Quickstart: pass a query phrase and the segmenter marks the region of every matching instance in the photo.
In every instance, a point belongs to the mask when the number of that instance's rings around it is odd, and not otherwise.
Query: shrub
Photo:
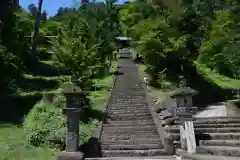
[[[49,104],[39,103],[35,105],[26,118],[23,125],[24,131],[25,132],[27,141],[32,145],[36,147],[43,145],[49,145],[49,140],[50,140],[54,137],[61,137],[65,134],[66,126],[66,120],[63,114],[61,109],[63,106],[61,102],[61,98],[57,97],[54,102],[53,105]]]

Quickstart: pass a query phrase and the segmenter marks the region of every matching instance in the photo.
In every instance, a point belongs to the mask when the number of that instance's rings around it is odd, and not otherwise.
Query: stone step
[[[133,88],[126,86],[124,86],[125,83],[123,82],[123,86],[122,84],[119,88],[119,86],[113,89],[113,93],[116,92],[120,93],[124,93],[125,92],[127,96],[129,92],[129,94],[136,92],[137,93],[141,93],[145,90],[144,89],[139,87],[140,88]],[[116,84],[115,85],[116,87]]]
[[[143,88],[135,89],[130,89],[129,87],[125,87],[125,89],[122,84],[121,88],[114,88],[112,91],[112,96],[116,95],[117,96],[115,93],[122,94],[120,93],[125,93],[125,95],[130,96],[130,95],[135,96],[135,94],[138,95],[136,94],[140,94],[144,93],[144,89]],[[144,94],[143,96],[145,97]]]
[[[144,89],[142,86],[135,87],[130,84],[124,80],[120,80],[123,82],[119,82],[115,83],[115,88],[112,90],[115,92],[123,93],[124,92],[130,93],[133,92],[143,93]],[[138,83],[139,85],[139,82],[130,82],[133,83]]]
[[[236,139],[236,140],[240,139],[240,133],[233,133],[229,132],[231,133],[206,133],[199,135],[195,135],[200,138],[198,139],[201,140],[218,140],[216,139],[221,140],[227,140]],[[176,141],[180,139],[180,134],[178,133],[171,133],[169,134],[173,135],[174,140],[176,140]]]
[[[240,132],[240,128],[195,128],[195,132],[198,133],[212,133],[216,132],[223,133],[236,132]],[[180,129],[181,128],[177,127],[166,126],[165,129],[166,132],[180,133]]]
[[[114,104],[110,103],[112,104],[109,104],[108,109],[111,110],[135,110],[142,109],[146,109],[148,108],[148,104],[147,103],[137,104],[126,104],[128,105],[124,104],[122,105]]]
[[[112,95],[111,98],[115,99],[113,98],[127,99],[145,99],[145,96],[143,95],[138,96],[140,95],[130,95],[124,94],[126,95]]]
[[[106,119],[111,120],[113,121],[116,120],[118,121],[119,120],[148,120],[152,119],[152,116],[150,115],[140,116],[142,115],[137,115],[135,116],[113,116]]]
[[[129,79],[132,78],[132,82],[129,83],[128,81],[130,80],[122,79],[117,79],[115,83],[115,87],[114,90],[116,91],[120,90],[124,91],[125,88],[128,91],[141,91],[141,89],[144,89],[142,85],[141,87],[141,82],[131,77],[128,77]]]
[[[119,140],[111,139],[101,139],[102,144],[105,145],[111,145],[115,144],[118,145],[116,144],[122,145],[126,145],[141,144],[161,144],[161,142],[159,138],[160,137],[153,139],[148,138],[144,137],[146,138],[140,138],[132,140],[121,140],[117,139]]]
[[[215,146],[233,146],[240,147],[240,140],[201,140],[200,143],[200,145]]]
[[[218,117],[194,117],[195,120],[199,120],[210,119],[211,120],[216,119],[220,120],[227,119],[225,120],[230,119],[240,119],[240,116],[220,116]]]
[[[109,103],[108,108],[114,109],[123,108],[136,108],[137,109],[139,107],[147,107],[148,105],[148,103],[146,102],[142,103],[140,103],[130,104],[132,103],[128,104],[123,104],[113,103]]]
[[[141,113],[145,113],[149,112],[149,109],[147,108],[143,108],[145,109],[133,110],[126,110],[128,109],[122,110],[115,110],[113,111],[107,110],[107,113],[111,115],[112,114],[132,114]]]
[[[115,107],[114,106],[118,107],[116,106],[121,106],[125,105],[123,106],[128,105],[146,105],[147,107],[147,103],[144,99],[144,101],[135,100],[137,101],[132,100],[134,101],[127,101],[123,100],[118,102],[114,101],[116,102],[110,100],[109,104],[110,102],[111,106]]]
[[[145,96],[145,92],[140,92],[138,93],[128,94],[128,96]],[[125,96],[126,94],[125,93],[117,92],[113,92],[111,93],[115,93],[111,95],[118,96]]]
[[[129,157],[136,156],[156,156],[163,155],[165,154],[165,150],[163,149],[151,149],[147,150],[103,150],[103,157],[121,157],[125,156]]]
[[[215,155],[203,154],[193,154],[187,153],[179,149],[177,149],[176,153],[182,157],[182,160],[190,159],[193,160],[238,160],[240,159],[239,157],[227,156],[219,156]]]
[[[110,99],[110,103],[113,104],[137,104],[135,103],[141,104],[145,104],[146,102],[146,100],[144,99]]]
[[[113,88],[113,91],[120,91],[125,92],[123,91],[132,92],[139,92],[139,93],[143,92],[143,89],[145,89],[141,86],[133,86],[133,84],[141,85],[142,84],[138,81],[135,81],[134,83],[134,79],[132,83],[131,81],[130,83],[123,79],[120,80],[119,78],[115,83],[115,88]]]
[[[217,128],[232,127],[239,127],[240,129],[240,123],[228,123],[230,124],[227,123],[225,124],[194,124],[194,127],[197,128]]]
[[[122,118],[127,117],[151,117],[151,114],[149,112],[145,113],[147,112],[143,113],[123,113],[119,114],[121,113],[117,114],[112,114],[114,113],[110,114],[109,112],[108,116],[115,117],[113,118],[120,117],[124,117]]]
[[[140,101],[142,100],[138,101],[140,100],[132,101],[127,101],[123,100],[116,102],[118,101],[111,101],[110,99],[109,104],[110,106],[115,107],[121,107],[132,106],[137,105],[148,106],[147,102],[145,100],[143,101],[144,100]]]
[[[109,157],[93,158],[87,158],[84,160],[176,160],[176,157],[174,156],[157,156],[151,157],[153,156],[149,156],[147,157]]]
[[[145,96],[130,96],[127,94],[126,93],[125,97],[121,96],[115,96],[114,93],[111,97],[111,100],[114,101],[122,101],[120,100],[127,101],[131,101],[135,100],[136,102],[136,100],[141,101],[145,101],[145,99],[146,101]]]
[[[194,124],[223,124],[236,123],[240,123],[240,118],[222,118],[224,119],[218,118],[203,118],[199,119],[196,119],[196,121],[194,121]],[[180,121],[178,120],[174,123],[179,124],[180,124]]]
[[[135,110],[144,109],[148,109],[148,107],[147,103],[145,104],[136,104],[122,105],[110,104],[107,109],[107,111],[111,111],[126,110]]]
[[[123,124],[128,125],[142,123],[151,123],[154,121],[151,119],[141,119],[139,120],[126,120],[120,121],[122,120],[118,121],[120,120],[107,120],[103,123],[106,124]]]
[[[118,103],[127,102],[125,103],[135,102],[139,103],[142,102],[140,103],[144,102],[142,103],[146,102],[146,99],[144,97],[140,98],[133,98],[135,97],[129,98],[119,98],[121,97],[117,98],[118,97],[113,98],[111,97],[110,101],[111,99],[111,103]]]
[[[134,78],[130,80],[132,81],[129,83],[129,80],[127,81],[129,85],[133,86],[134,88],[137,84],[138,87],[140,82],[141,82],[138,78],[137,76],[136,78],[137,74],[133,73],[128,75],[128,74],[125,73],[125,77],[129,77]],[[117,81],[118,79],[118,81],[115,82],[121,83],[121,80],[126,80],[124,78],[118,77]],[[122,72],[125,72],[127,70],[122,70]],[[131,83],[134,82],[139,82],[135,84],[136,83]],[[136,70],[132,71],[135,72],[136,72]]]
[[[130,145],[102,145],[102,149],[105,150],[140,150],[155,149],[159,149],[163,148],[163,145],[161,144],[134,144]]]
[[[109,127],[109,126],[104,124],[103,127],[104,130],[109,130],[107,131],[111,130],[115,131],[117,129],[119,131],[147,131],[156,130],[156,126],[143,126],[145,125],[139,126],[133,126],[133,127],[131,126],[117,127],[118,128],[114,127]]]
[[[125,122],[127,123],[123,122],[115,121],[111,121],[110,124],[105,123],[104,126],[107,127],[130,127],[130,128],[134,127],[138,128],[137,127],[147,126],[151,127],[149,126],[155,126],[155,123],[153,121],[149,120],[144,122],[139,121],[141,122],[129,122],[131,123]]]
[[[157,135],[158,133],[156,129],[154,130],[146,130],[148,131],[143,130],[139,130],[133,131],[135,130],[127,131],[129,130],[122,131],[118,131],[117,127],[115,130],[105,130],[101,133],[105,135],[118,136],[122,136],[120,135],[124,136],[139,135],[143,136],[143,135],[147,136],[152,135]]]
[[[216,155],[225,156],[234,156],[239,157],[240,155],[240,147],[223,146],[200,146],[198,147],[197,148],[197,153],[206,154]]]
[[[115,135],[107,135],[103,134],[101,137],[101,140],[104,140],[102,141],[107,140],[130,140],[134,141],[140,139],[147,139],[145,140],[152,139],[158,139],[160,138],[159,135],[146,135],[148,136],[139,134],[132,135],[134,134],[130,135],[119,135],[121,136]]]
[[[144,110],[135,111],[137,110],[134,111],[128,110],[123,111],[125,110],[121,111],[110,111],[112,112],[107,111],[107,115],[111,117],[113,116],[114,118],[114,116],[129,115],[130,116],[144,114],[149,115],[150,113],[150,111],[146,109]]]
[[[143,88],[136,88],[124,87],[124,84],[126,84],[124,81],[121,86],[119,85],[118,87],[115,83],[115,89],[114,87],[113,92],[119,92],[119,93],[123,92],[124,93],[125,92],[127,96],[127,93],[132,93],[137,92],[141,93],[143,90]]]

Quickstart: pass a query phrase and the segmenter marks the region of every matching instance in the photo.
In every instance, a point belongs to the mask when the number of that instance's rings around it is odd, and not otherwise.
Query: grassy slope
[[[197,69],[199,74],[203,76],[205,80],[212,84],[214,84],[223,89],[235,89],[240,88],[240,80],[229,78],[219,74],[207,68],[203,65],[197,64]],[[156,100],[156,99],[160,100],[160,103],[164,101],[164,100],[168,98],[168,94],[169,92],[165,90],[160,88],[156,88],[152,86],[148,85],[148,92],[151,97]],[[146,68],[146,66],[142,64],[139,65],[140,72],[146,76],[147,74],[144,72]],[[173,84],[173,86],[177,86],[175,85]],[[164,81],[163,83],[165,83]],[[169,83],[168,81],[167,83]]]
[[[0,126],[0,159],[3,160],[54,160],[56,159],[55,154],[57,150],[48,148],[44,146],[36,148],[31,146],[25,141],[25,137],[24,133],[23,128],[17,126],[11,125],[4,125]],[[108,97],[109,90],[107,89],[111,88],[113,80],[113,75],[112,75],[105,77],[106,78],[96,80],[96,81],[100,86],[104,86],[102,90],[98,91],[92,91],[90,94],[90,98],[93,104],[93,108],[97,110],[102,111],[106,105],[106,104]],[[98,124],[97,120],[93,120],[86,124],[82,124],[81,127],[81,132],[85,134],[83,141],[86,141],[93,133]],[[117,64],[115,62],[112,66],[111,71],[115,71],[116,69]],[[32,78],[40,78],[38,77],[32,77],[28,75],[25,77]],[[37,92],[33,92],[31,93],[35,93]]]
[[[197,68],[199,72],[199,73],[203,75],[205,79],[211,83],[211,82],[218,85],[220,87],[224,89],[225,88],[233,89],[238,88],[240,88],[240,80],[229,78],[225,76],[219,74],[215,72],[201,64],[197,64]]]

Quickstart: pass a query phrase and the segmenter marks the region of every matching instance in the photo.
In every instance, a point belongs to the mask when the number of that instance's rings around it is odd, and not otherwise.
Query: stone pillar
[[[64,108],[64,113],[67,117],[67,131],[66,142],[66,146],[65,150],[68,152],[73,152],[78,150],[79,144],[79,121],[80,109],[74,108],[66,108],[65,110]]]
[[[180,122],[180,126],[181,148],[185,150],[186,150],[186,139],[184,138],[184,134],[183,134],[185,127],[184,123],[187,121],[192,121],[193,117],[192,116],[196,113],[197,109],[197,107],[194,107],[192,103],[192,96],[193,96],[198,93],[197,92],[189,87],[186,86],[186,81],[182,75],[180,78],[180,83],[179,88],[173,91],[171,97],[176,99],[177,106],[174,112],[174,115],[178,117]]]
[[[79,129],[80,115],[82,107],[81,103],[82,97],[82,93],[81,89],[77,86],[71,83],[71,84],[66,85],[63,89],[63,94],[66,96],[67,106],[64,110],[63,108],[63,114],[67,116],[67,127],[66,144],[65,151],[58,154],[58,160],[79,160],[83,159],[83,153],[79,152]]]

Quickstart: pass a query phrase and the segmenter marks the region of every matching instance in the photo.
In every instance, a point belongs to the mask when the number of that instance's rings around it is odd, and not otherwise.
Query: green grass
[[[52,77],[46,76],[34,76],[30,74],[24,74],[24,78],[29,79],[36,79],[45,80],[49,80],[64,81],[70,81],[71,77],[72,76],[50,76]]]
[[[63,104],[61,102],[61,108],[57,105],[49,105],[44,107],[42,103],[38,103],[30,112],[27,117],[22,128],[14,125],[4,125],[0,126],[0,159],[3,160],[55,160],[58,149],[49,148],[49,146],[45,143],[38,147],[34,147],[29,144],[28,138],[36,132],[37,133],[41,130],[50,130],[48,134],[52,134],[59,133],[65,131],[66,127],[62,124],[66,122],[65,116],[62,115],[61,109]],[[110,75],[102,79],[96,79],[95,82],[100,86],[102,86],[102,90],[94,91],[90,92],[89,98],[91,99],[93,109],[99,111],[103,111],[106,105],[108,99],[109,91],[113,83],[113,75]],[[88,123],[80,123],[81,131],[80,135],[82,143],[86,142],[94,133],[95,130],[99,123],[97,119],[92,118]],[[36,94],[49,93],[58,93],[58,91],[34,91],[36,92],[24,93],[20,94],[23,96],[27,96]],[[114,62],[110,71],[115,71],[117,66]],[[33,77],[26,75],[29,78],[36,78],[38,77]]]
[[[145,73],[145,71],[147,68],[147,66],[142,64],[138,65],[140,73]]]
[[[18,88],[17,93],[18,94],[21,96],[34,96],[39,94],[40,95],[47,93],[52,94],[57,94],[59,91],[55,88],[59,88],[54,86],[52,88],[50,87],[47,89],[42,87],[41,89],[40,85],[41,87],[41,83],[45,82],[45,84],[49,82],[50,83],[56,81],[59,85],[65,82],[66,82],[70,81],[71,77],[69,76],[38,76],[34,76],[30,74],[24,74],[25,83],[27,83],[29,79],[30,80],[33,81],[30,84],[36,83],[33,85],[38,86],[39,86],[40,90],[34,90],[26,91],[26,89]],[[26,88],[28,87],[27,85]]]
[[[56,63],[54,60],[49,60],[47,61],[40,61],[41,63],[46,64],[52,66]]]
[[[57,90],[44,90],[38,91],[26,92],[22,92],[20,89],[19,91],[19,95],[22,96],[33,96],[47,94],[57,94],[60,92]]]
[[[223,75],[221,75],[215,72],[209,68],[208,68],[202,64],[197,64],[197,68],[200,74],[202,74],[206,80],[215,84],[222,88],[231,89],[233,89],[240,88],[240,80],[230,78]]]
[[[32,147],[27,145],[25,141],[23,129],[20,127],[15,126],[11,125],[4,125],[0,126],[0,159],[3,160],[43,160],[47,158],[49,160],[53,160],[55,159],[55,155],[56,150],[45,147],[37,148]]]

